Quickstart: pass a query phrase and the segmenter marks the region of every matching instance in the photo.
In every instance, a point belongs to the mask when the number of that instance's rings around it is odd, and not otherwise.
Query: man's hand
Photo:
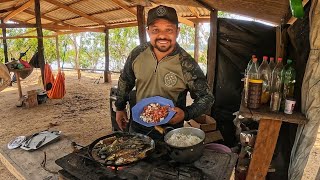
[[[173,117],[169,122],[169,124],[173,124],[173,125],[178,123],[184,120],[185,114],[183,110],[177,107],[173,107],[175,108],[171,108],[171,110],[176,112],[176,113]]]
[[[123,111],[116,111],[116,121],[120,129],[123,131],[126,127],[129,121],[128,120],[127,113],[124,109]]]

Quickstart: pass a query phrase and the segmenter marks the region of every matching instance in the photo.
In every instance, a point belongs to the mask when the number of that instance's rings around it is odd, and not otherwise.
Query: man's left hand
[[[183,110],[177,107],[173,107],[175,108],[171,108],[171,110],[176,112],[176,113],[173,117],[169,122],[169,124],[172,124],[173,125],[178,123],[184,120],[185,114]]]

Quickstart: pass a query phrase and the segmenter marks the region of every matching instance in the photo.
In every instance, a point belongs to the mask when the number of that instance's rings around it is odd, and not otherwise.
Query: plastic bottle
[[[262,86],[263,82],[260,78],[258,68],[259,70],[259,65],[257,61],[257,58],[253,58],[252,65],[251,65],[249,70],[248,71],[249,84],[248,87],[248,107],[251,108],[255,109],[260,107],[261,103]]]
[[[282,97],[282,78],[281,74],[283,67],[282,58],[278,58],[277,64],[272,72],[271,85],[271,93],[270,110],[276,112],[277,112],[280,110],[280,106]]]
[[[249,61],[247,66],[245,70],[244,79],[244,103],[247,108],[248,96],[248,89],[249,81],[248,72],[252,64],[252,59],[256,57],[255,55],[252,55],[251,59]]]
[[[262,104],[266,104],[269,101],[270,97],[270,91],[271,77],[271,73],[268,62],[267,63],[268,58],[267,56],[263,56],[263,61],[259,67],[259,69],[258,70],[260,79],[263,80],[262,89],[261,102]]]
[[[288,58],[286,66],[283,68],[282,72],[283,86],[283,94],[282,103],[282,107],[284,107],[284,103],[287,97],[288,98],[293,98],[294,94],[294,84],[296,81],[296,71],[293,66],[293,62],[290,58],[289,60]]]
[[[271,72],[271,74],[273,70],[276,65],[274,61],[274,57],[270,57],[269,67]]]
[[[247,75],[248,73],[248,78],[251,79],[260,79],[259,72],[258,73],[259,66],[258,59],[254,57],[252,60],[252,63],[249,69]]]

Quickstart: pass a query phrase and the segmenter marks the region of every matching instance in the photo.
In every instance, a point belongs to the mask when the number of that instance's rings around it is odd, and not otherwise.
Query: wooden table
[[[14,73],[16,77],[18,89],[19,96],[19,100],[21,100],[22,96],[22,91],[20,77],[20,73],[22,72],[29,71],[33,68],[26,68],[22,69],[12,69],[8,70],[11,72],[15,72]]]
[[[269,106],[264,106],[260,108],[255,110],[246,108],[242,103],[240,107],[239,114],[237,115],[247,118],[251,118],[254,120],[259,121],[259,125],[258,132],[251,161],[249,167],[247,175],[246,180],[264,180],[267,174],[269,166],[271,162],[277,141],[280,129],[282,122],[286,122],[298,124],[306,124],[308,121],[306,117],[302,113],[294,112],[293,114],[289,115],[282,112],[272,112],[269,110]]]

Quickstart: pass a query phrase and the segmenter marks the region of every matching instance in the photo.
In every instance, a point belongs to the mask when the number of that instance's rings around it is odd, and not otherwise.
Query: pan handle
[[[164,128],[160,126],[154,126],[155,130],[157,130],[160,134],[164,135],[169,132],[169,131],[174,129],[174,128],[169,126]]]

